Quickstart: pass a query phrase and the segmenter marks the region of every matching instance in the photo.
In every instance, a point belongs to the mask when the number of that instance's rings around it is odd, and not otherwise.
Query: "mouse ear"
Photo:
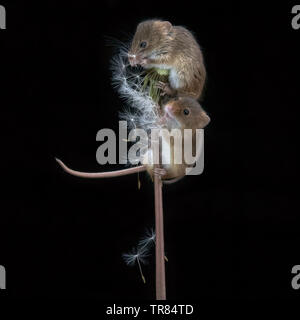
[[[161,21],[160,24],[163,28],[166,33],[167,33],[171,32],[173,27],[171,23],[168,21]]]
[[[171,22],[167,21],[157,21],[157,24],[162,31],[167,34],[171,32],[173,27]]]
[[[169,21],[163,21],[162,24],[169,32],[170,30],[173,26],[172,25]]]
[[[210,118],[205,111],[202,111],[201,114],[201,127],[204,128],[209,124],[211,120]]]

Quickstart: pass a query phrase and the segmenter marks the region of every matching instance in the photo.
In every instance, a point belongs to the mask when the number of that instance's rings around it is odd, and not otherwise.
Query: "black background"
[[[99,166],[95,158],[97,148],[96,133],[103,128],[118,129],[118,113],[124,106],[111,85],[110,61],[115,49],[107,44],[107,36],[123,40],[134,33],[137,23],[147,18],[163,18],[177,25],[184,25],[194,32],[202,47],[207,67],[208,79],[203,104],[212,120],[205,132],[205,172],[198,177],[189,176],[179,183],[164,188],[165,238],[166,254],[169,260],[166,266],[168,298],[199,300],[203,298],[236,299],[263,298],[298,298],[300,293],[291,288],[291,268],[299,262],[300,231],[299,224],[296,133],[298,125],[300,53],[299,46],[300,32],[291,28],[291,5],[286,2],[267,4],[249,2],[242,4],[226,1],[179,1],[115,1],[44,1],[40,3],[1,1],[7,11],[7,30],[0,30],[1,67],[1,181],[3,198],[0,211],[0,264],[6,266],[8,294],[13,297],[96,298],[115,301],[153,299],[155,295],[154,256],[144,268],[146,286],[140,279],[137,267],[128,268],[121,258],[154,223],[152,183],[145,175],[141,175],[142,189],[137,190],[137,175],[115,179],[91,181],[68,176],[55,162],[54,157],[59,157],[74,169],[86,171],[102,171],[123,168],[119,165]]]

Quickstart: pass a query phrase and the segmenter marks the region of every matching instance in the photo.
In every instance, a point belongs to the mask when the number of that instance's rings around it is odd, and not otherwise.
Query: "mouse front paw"
[[[166,169],[159,167],[155,167],[153,170],[154,175],[157,175],[161,177],[165,176],[167,173]]]
[[[143,58],[140,62],[139,64],[143,67],[149,64],[150,62],[148,58]]]
[[[177,92],[171,88],[169,84],[161,81],[158,81],[156,85],[156,89],[157,88],[161,90],[163,91],[159,94],[162,96],[166,95],[166,94],[170,96],[172,96]]]

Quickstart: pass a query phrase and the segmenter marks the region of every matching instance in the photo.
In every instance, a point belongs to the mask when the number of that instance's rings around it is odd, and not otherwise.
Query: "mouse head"
[[[128,58],[131,66],[141,65],[146,66],[149,59],[150,59],[156,63],[161,63],[164,59],[168,53],[170,46],[170,42],[173,40],[172,35],[172,31],[173,27],[171,23],[167,21],[153,20],[149,20],[141,23],[137,26],[137,29],[131,45],[131,47],[128,53]]]
[[[175,120],[179,124],[181,129],[202,129],[207,126],[210,121],[209,117],[198,102],[194,99],[189,97],[177,97],[170,100],[164,107],[165,113],[165,117],[171,121]]]

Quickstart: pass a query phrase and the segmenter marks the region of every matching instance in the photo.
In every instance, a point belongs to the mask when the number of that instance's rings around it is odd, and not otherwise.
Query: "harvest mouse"
[[[169,84],[161,82],[156,85],[163,91],[162,95],[166,94],[170,96],[183,95],[190,96],[196,99],[200,98],[204,85],[206,77],[206,71],[201,50],[196,40],[190,31],[183,27],[179,26],[173,26],[169,21],[153,20],[147,20],[138,25],[128,54],[128,58],[131,66],[140,65],[146,69],[165,69],[169,71]]]
[[[202,129],[206,127],[210,121],[209,117],[198,102],[194,99],[189,97],[177,97],[168,101],[164,108],[165,113],[161,120],[165,125],[169,132],[173,129],[179,129],[180,135],[179,137],[181,145],[183,145],[182,152],[182,158],[183,160],[184,149],[186,147],[184,141],[185,129],[192,129],[192,140],[190,145],[191,151],[196,151],[196,129]],[[167,157],[166,152],[170,152],[170,163],[161,165],[160,168],[156,169],[151,163],[143,162],[146,164],[148,173],[152,176],[154,170],[158,170],[163,180],[173,179],[176,178],[185,176],[187,167],[192,167],[192,165],[187,165],[184,161],[180,164],[175,164],[175,146],[174,144],[175,138],[172,140],[168,140],[169,146],[165,151],[162,151],[162,160]],[[169,138],[167,133],[166,138],[162,132],[162,139]],[[152,150],[149,148],[150,160],[152,156]]]

